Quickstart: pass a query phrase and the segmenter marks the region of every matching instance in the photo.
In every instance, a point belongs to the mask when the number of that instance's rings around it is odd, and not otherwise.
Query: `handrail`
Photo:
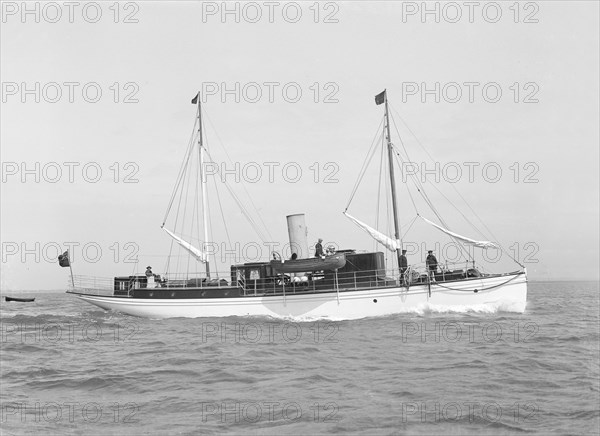
[[[281,295],[297,293],[342,291],[403,286],[408,287],[419,284],[427,284],[431,282],[449,282],[491,276],[464,263],[447,263],[440,265],[432,276],[424,264],[410,265],[401,276],[399,269],[383,269],[351,271],[325,271],[287,274],[275,273],[270,276],[262,276],[257,279],[248,279],[245,273],[237,274],[245,269],[243,265],[238,268],[234,267],[226,273],[218,274],[230,279],[213,279],[208,281],[201,275],[169,275],[157,280],[155,288],[149,288],[145,274],[110,278],[79,275],[73,275],[73,285],[68,292],[101,295],[106,294],[125,297],[129,297],[138,290],[173,291],[183,289],[196,289],[213,290],[238,289],[242,296]]]

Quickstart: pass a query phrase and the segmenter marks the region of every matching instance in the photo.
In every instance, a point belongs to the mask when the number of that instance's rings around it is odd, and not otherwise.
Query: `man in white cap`
[[[154,279],[154,275],[151,269],[153,267],[149,266],[148,266],[146,270],[145,274],[147,278],[147,288],[154,288],[156,287],[156,283]]]

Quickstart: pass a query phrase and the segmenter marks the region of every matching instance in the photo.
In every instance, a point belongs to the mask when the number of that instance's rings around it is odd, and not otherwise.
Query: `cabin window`
[[[250,272],[250,280],[259,280],[260,278],[260,271],[257,269],[251,269]]]

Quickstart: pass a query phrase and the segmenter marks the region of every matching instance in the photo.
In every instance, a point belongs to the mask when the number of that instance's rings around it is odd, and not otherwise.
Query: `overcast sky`
[[[1,194],[2,290],[65,288],[69,270],[57,267],[55,253],[73,243],[74,273],[108,277],[143,271],[148,264],[161,273],[171,242],[160,228],[194,122],[195,110],[189,100],[202,89],[209,149],[215,158],[225,158],[219,140],[240,168],[263,168],[262,176],[246,188],[276,243],[287,243],[286,214],[305,212],[311,245],[320,237],[348,248],[373,250],[373,242],[342,215],[362,164],[383,114],[383,106],[375,106],[374,96],[386,88],[402,138],[412,160],[432,171],[424,176],[452,200],[456,188],[497,239],[519,257],[533,279],[597,279],[599,259],[599,11],[597,2],[480,2],[471,9],[463,3],[438,3],[406,2],[229,3],[225,15],[220,2],[156,2],[49,4],[15,2],[2,3],[1,56],[2,105],[1,118],[2,189]],[[375,225],[378,153],[348,211],[358,218]],[[411,260],[423,260],[424,248],[447,242],[437,230],[417,222],[404,240],[419,248]],[[234,206],[222,200],[232,240],[261,242]],[[416,214],[399,175],[400,223],[409,223]],[[477,238],[461,219],[448,218],[455,230]],[[505,271],[519,269],[504,256],[501,263]],[[458,202],[461,211],[478,224],[469,208]],[[243,187],[232,178],[232,184],[245,199]],[[440,165],[429,161],[419,141]],[[457,212],[442,205],[440,211]]]

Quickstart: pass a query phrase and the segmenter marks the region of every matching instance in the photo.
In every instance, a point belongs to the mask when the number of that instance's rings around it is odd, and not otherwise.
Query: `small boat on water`
[[[388,162],[379,166],[380,181],[388,178],[387,199],[393,213],[393,220],[387,231],[380,231],[351,216],[347,211],[364,174],[363,169],[343,215],[391,253],[389,266],[383,251],[363,252],[352,250],[335,250],[326,256],[309,258],[306,227],[303,214],[288,215],[288,227],[292,260],[286,260],[278,253],[268,253],[268,260],[231,264],[229,270],[220,273],[209,266],[217,263],[217,256],[210,250],[209,224],[212,236],[212,221],[207,218],[207,175],[204,164],[211,157],[204,141],[200,93],[191,101],[198,106],[194,130],[161,228],[172,238],[171,249],[177,245],[187,253],[187,273],[175,275],[167,270],[172,266],[170,254],[164,276],[154,275],[149,266],[146,273],[104,279],[92,277],[71,276],[72,287],[67,292],[99,307],[132,315],[156,318],[185,317],[264,316],[309,319],[353,319],[402,313],[431,307],[444,308],[475,308],[524,312],[527,298],[527,274],[524,265],[510,256],[521,268],[511,272],[489,273],[475,262],[473,252],[464,248],[497,249],[508,254],[498,243],[466,237],[450,229],[431,202],[419,180],[413,180],[416,195],[420,195],[439,223],[428,220],[417,209],[413,222],[419,219],[451,238],[461,256],[459,261],[438,262],[431,252],[427,259],[408,264],[405,255],[407,229],[403,235],[399,224],[393,163],[408,157],[405,150],[392,144],[386,90],[375,97],[376,105],[385,104],[385,113],[379,129],[382,162]],[[183,187],[186,183],[196,189],[191,205],[193,225],[184,225],[180,212],[182,201],[188,201],[187,192]],[[61,266],[68,266],[68,252],[58,259]],[[169,215],[173,205],[177,205],[177,216]],[[165,226],[170,217],[174,220],[170,231]],[[247,210],[241,210],[250,223]],[[474,229],[474,224],[461,214]],[[369,150],[371,158],[377,152]]]
[[[5,299],[6,302],[34,302],[35,300],[35,298],[24,298],[12,297],[6,296]]]

